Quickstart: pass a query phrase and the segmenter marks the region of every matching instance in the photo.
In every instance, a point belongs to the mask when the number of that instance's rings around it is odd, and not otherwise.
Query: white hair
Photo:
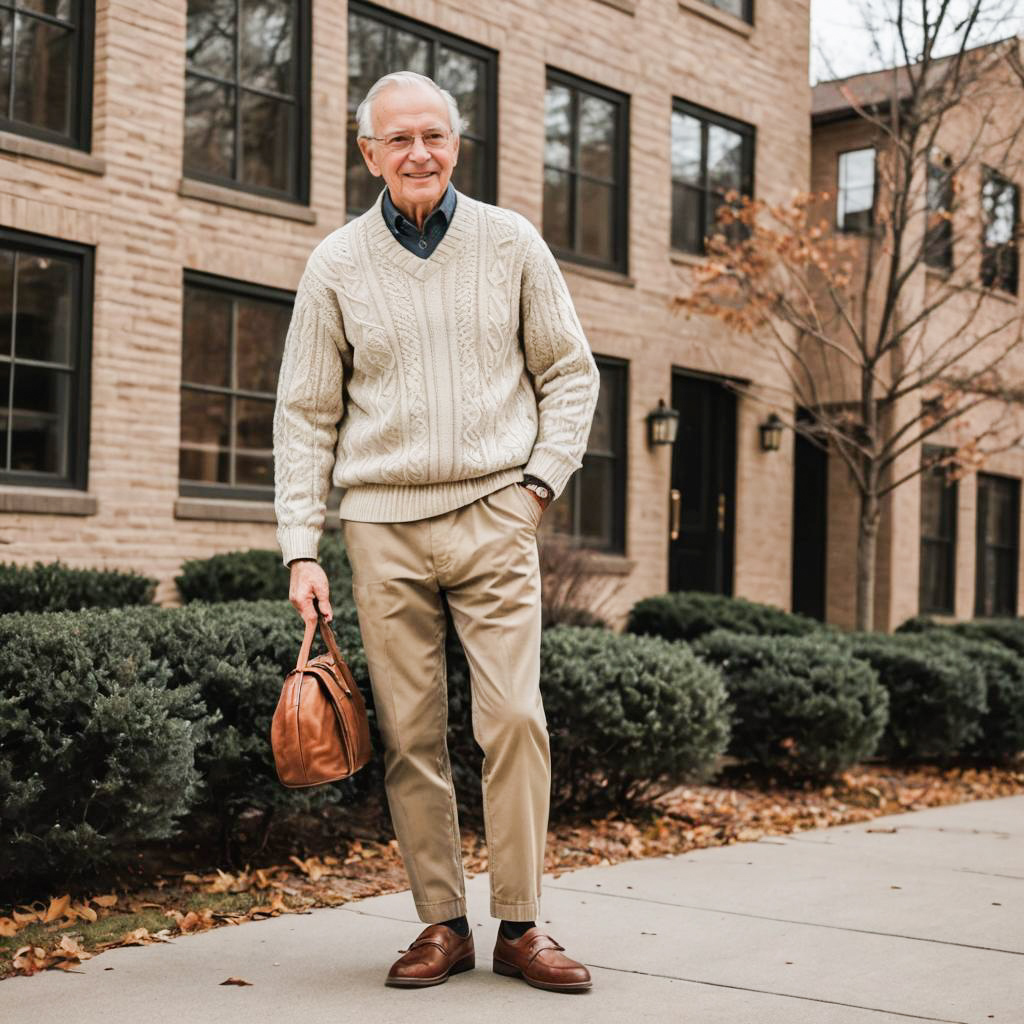
[[[378,79],[370,88],[356,109],[357,133],[359,137],[373,138],[372,107],[378,95],[391,86],[407,86],[425,84],[433,88],[445,101],[448,111],[451,130],[456,137],[460,135],[463,125],[456,100],[450,92],[440,87],[429,77],[410,70],[403,70],[387,74]]]

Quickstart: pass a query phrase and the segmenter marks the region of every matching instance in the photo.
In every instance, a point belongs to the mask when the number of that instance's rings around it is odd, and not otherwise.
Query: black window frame
[[[78,264],[78,272],[72,286],[73,317],[70,326],[70,342],[77,354],[77,366],[64,368],[77,376],[72,393],[73,408],[69,412],[67,427],[69,437],[65,439],[69,471],[64,477],[38,472],[10,471],[0,467],[0,485],[19,487],[39,487],[86,491],[88,486],[88,461],[90,437],[91,370],[95,253],[93,246],[70,242],[38,234],[0,227],[0,247],[11,248],[44,256],[70,258]],[[10,393],[3,399],[8,409],[12,409],[12,397]],[[7,454],[3,452],[2,466],[6,466]],[[16,351],[13,365],[17,365]]]
[[[66,135],[7,117],[11,108],[0,117],[0,130],[88,153],[91,149],[95,22],[95,0],[78,0],[79,23],[75,31],[77,72],[72,82],[71,133]],[[12,0],[0,0],[0,8],[10,11],[13,20],[16,13],[21,13],[36,20],[64,26],[68,24],[59,19],[39,12],[28,10],[17,11]],[[12,36],[11,85],[8,104],[14,101],[14,45]]]
[[[956,563],[959,486],[957,480],[949,480],[944,467],[936,464],[939,459],[952,450],[938,446],[926,445],[922,448],[921,499],[919,573],[919,614],[955,614]],[[945,527],[946,536],[930,536],[925,534],[923,513],[924,503],[924,489],[929,486],[941,487],[940,502],[940,517]],[[927,581],[936,577],[929,571],[927,563],[930,558],[942,559],[947,589],[939,600],[932,600],[936,595],[928,592]]]
[[[756,126],[725,115],[677,97],[672,98],[672,110],[699,121],[701,125],[701,178],[699,209],[701,222],[712,233],[716,222],[713,216],[709,219],[709,206],[711,191],[708,181],[708,127],[712,125],[731,131],[741,136],[744,142],[742,175],[744,179],[744,187],[740,190],[743,195],[754,198],[757,135]],[[699,255],[706,254],[708,234],[703,235],[699,250],[681,248],[675,244],[672,231],[676,213],[673,207],[670,211],[669,242],[671,251]],[[670,190],[677,182],[672,174],[670,155]],[[688,182],[678,182],[689,188],[697,188]],[[671,143],[671,124],[670,120],[670,147]]]
[[[927,267],[948,274],[953,270],[953,224],[948,215],[952,212],[955,195],[951,160],[947,157],[943,160],[929,160],[926,169],[926,191],[927,223],[924,241],[923,257]],[[941,199],[936,195],[941,189]]]
[[[621,358],[595,354],[594,358],[601,372],[613,373],[619,377],[618,395],[612,414],[612,452],[585,452],[582,459],[582,468],[569,479],[574,504],[571,510],[572,531],[550,530],[554,536],[568,538],[573,544],[591,551],[624,556],[626,543],[626,510],[628,467],[628,418],[630,381],[629,360]],[[588,538],[580,532],[582,497],[581,476],[587,465],[596,459],[607,459],[613,464],[612,487],[611,537],[608,544],[598,546],[588,542]],[[568,492],[564,491],[557,501],[565,501]],[[545,525],[542,519],[541,537],[545,531]]]
[[[987,165],[982,165],[981,205],[982,217],[981,261],[979,277],[983,287],[1003,292],[1016,297],[1019,291],[1020,186],[1001,172]],[[1013,199],[1013,220],[1011,241],[991,246],[984,240],[988,225],[984,204],[984,190],[990,180],[996,180],[1012,189]],[[1006,268],[997,276],[989,265],[991,261],[1000,259],[998,253],[1007,251],[1011,254],[1009,265],[1009,272],[1012,276],[1012,288],[1006,280]]]
[[[487,97],[484,114],[488,129],[488,142],[481,142],[481,151],[484,155],[483,192],[482,201],[493,205],[497,202],[498,186],[499,121],[498,116],[498,51],[469,39],[442,30],[430,24],[360,0],[350,0],[347,6],[346,21],[354,15],[377,21],[387,26],[422,38],[430,44],[430,69],[436,69],[438,44],[482,61],[486,78]],[[350,207],[346,163],[346,216],[350,220],[366,211]],[[348,114],[346,110],[346,139]]]
[[[1005,475],[979,472],[977,476],[978,493],[976,507],[975,550],[976,563],[975,570],[975,592],[974,613],[976,617],[1017,616],[1017,606],[1019,597],[1020,533],[1020,514],[1021,482],[1019,478]],[[987,508],[986,499],[983,495],[983,482],[996,481],[998,486],[1008,486],[1011,490],[1011,520],[1015,527],[1011,544],[988,544],[985,535],[985,525]],[[990,582],[987,578],[985,552],[993,548],[998,553],[1009,553],[1012,557],[1008,560],[1012,565],[1011,587],[1012,599],[1006,606],[987,608],[987,590]]]
[[[742,0],[743,12],[737,16],[733,11],[725,9],[720,3],[715,0],[704,0],[705,3],[722,13],[739,19],[752,26],[754,23],[754,0]]]
[[[629,170],[630,98],[628,94],[547,65],[545,69],[545,103],[548,88],[554,83],[571,91],[570,137],[571,165],[569,169],[542,164],[542,174],[549,169],[569,174],[569,232],[576,247],[568,249],[548,243],[557,259],[627,275],[629,264]],[[578,251],[580,235],[579,178],[584,177],[579,170],[579,95],[581,91],[616,105],[619,114],[614,145],[616,150],[614,160],[617,183],[613,209],[612,244],[613,257],[610,262]]]
[[[878,149],[874,144],[865,146],[859,146],[839,151],[836,157],[836,192],[835,219],[836,230],[845,234],[858,235],[870,234],[874,230],[876,223],[876,213],[878,193]],[[868,223],[866,227],[852,225],[848,226],[840,222],[840,213],[842,206],[843,187],[841,181],[841,169],[843,156],[869,150],[874,154],[873,165],[871,205],[868,209]]]
[[[310,204],[312,93],[312,0],[295,0],[297,7],[295,30],[297,145],[295,173],[295,190],[291,192],[242,182],[236,178],[186,169],[184,162],[184,147],[182,159],[182,175],[184,179],[202,182],[250,194],[306,206]],[[241,48],[237,44],[239,15],[241,0],[235,0],[234,80],[222,79],[209,73],[188,68],[186,54],[185,81],[191,75],[235,90],[234,146],[233,159],[237,174],[242,158],[241,105],[237,97],[243,90],[261,95],[265,92],[240,85]],[[184,125],[182,140],[184,146]],[[185,101],[187,105],[187,86]]]
[[[295,292],[190,269],[185,269],[182,281],[182,310],[184,311],[186,287],[193,287],[221,293],[233,298],[247,298],[281,303],[293,308]],[[183,480],[178,465],[177,478],[179,496],[261,502],[273,501],[274,485],[262,488],[250,486]],[[185,382],[179,369],[179,410],[181,406],[180,395],[185,389],[218,395],[226,395],[231,399],[239,397],[263,400],[273,397],[270,393],[254,393],[243,389]],[[228,452],[233,454],[235,450],[235,432],[230,428]],[[184,315],[182,320],[181,351],[184,360]],[[235,360],[236,340],[231,339],[231,360]],[[181,443],[179,423],[178,450],[180,459]]]

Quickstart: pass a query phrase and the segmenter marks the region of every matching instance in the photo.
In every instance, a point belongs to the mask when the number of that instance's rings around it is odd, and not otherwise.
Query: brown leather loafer
[[[465,938],[447,926],[439,923],[426,926],[399,959],[390,968],[385,984],[398,987],[420,987],[438,984],[446,981],[449,975],[469,970],[475,966],[475,953],[472,929]]]
[[[521,978],[531,985],[547,990],[572,992],[588,990],[593,982],[586,966],[564,955],[562,946],[536,926],[532,927],[516,940],[507,939],[502,934],[499,926],[493,957],[493,970],[499,974]]]

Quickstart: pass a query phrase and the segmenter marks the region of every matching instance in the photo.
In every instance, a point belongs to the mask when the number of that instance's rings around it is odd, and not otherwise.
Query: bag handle
[[[318,599],[314,596],[313,604],[317,614],[317,622],[307,622],[304,635],[297,662],[295,671],[301,672],[306,668],[314,634],[318,625],[322,637],[336,665],[340,668],[344,661],[333,632],[319,607]]]

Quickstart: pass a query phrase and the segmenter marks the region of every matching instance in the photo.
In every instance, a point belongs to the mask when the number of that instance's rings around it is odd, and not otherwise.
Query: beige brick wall
[[[0,151],[0,220],[6,226],[96,246],[89,493],[98,501],[98,512],[84,517],[22,512],[0,514],[0,557],[22,563],[59,558],[72,565],[131,568],[159,577],[158,601],[176,603],[173,577],[184,559],[252,546],[275,546],[273,524],[176,518],[183,270],[192,269],[280,288],[294,288],[311,247],[344,219],[346,5],[315,0],[313,10],[311,224],[181,196],[185,2],[153,2],[143,18],[128,0],[98,4],[92,153],[105,162],[105,174]],[[634,564],[617,591],[620,616],[637,598],[667,589],[669,453],[647,448],[645,417],[660,397],[670,399],[673,366],[754,379],[756,396],[739,401],[735,592],[788,606],[792,491],[792,439],[780,453],[760,453],[756,426],[772,408],[786,412],[784,377],[764,340],[731,336],[720,324],[674,316],[670,299],[686,286],[693,267],[670,255],[669,129],[673,95],[756,126],[755,186],[758,194],[777,200],[807,186],[809,165],[808,0],[759,0],[754,30],[695,12],[701,4],[638,0],[633,14],[600,0],[500,0],[490,3],[389,0],[384,6],[499,50],[499,201],[541,224],[545,64],[630,94],[629,278],[562,265],[594,352],[629,359],[627,559]]]

